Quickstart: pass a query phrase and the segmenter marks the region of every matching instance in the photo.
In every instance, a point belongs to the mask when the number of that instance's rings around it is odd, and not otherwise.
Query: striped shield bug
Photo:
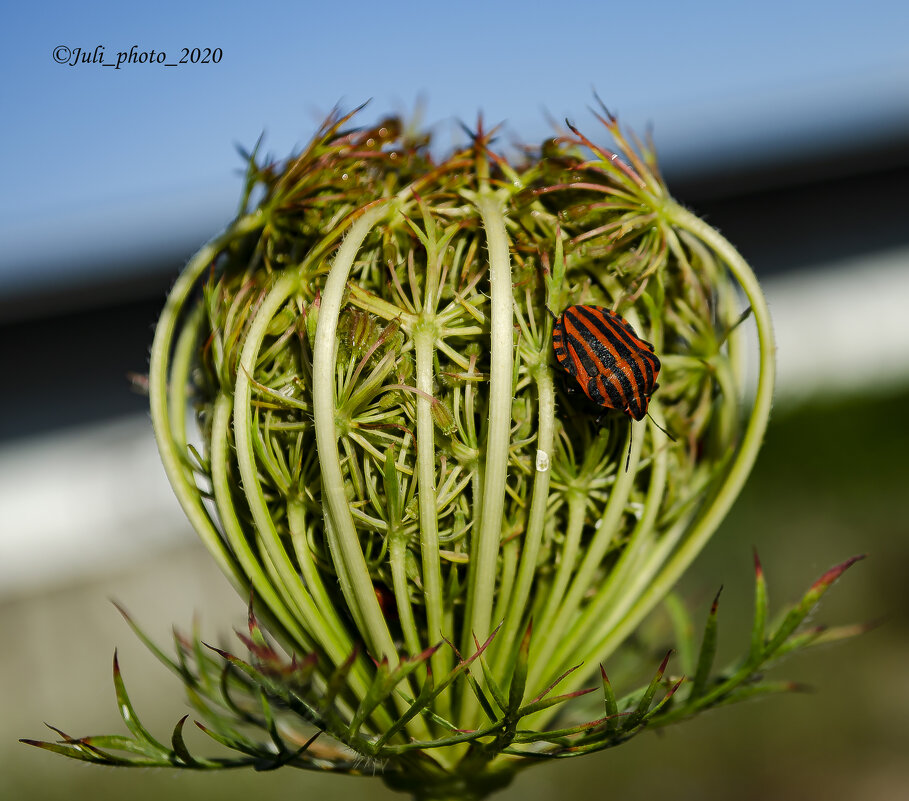
[[[559,365],[572,376],[587,397],[598,406],[606,410],[619,410],[639,422],[646,416],[650,398],[658,388],[657,380],[661,364],[651,344],[639,338],[629,323],[617,314],[604,307],[584,305],[574,305],[567,307],[555,321],[553,329],[553,349]],[[631,439],[626,460],[626,471],[630,462]],[[656,424],[671,439],[675,439],[667,430]]]
[[[558,364],[575,379],[587,397],[598,406],[624,412],[638,422],[646,415],[650,398],[658,387],[656,382],[661,366],[651,344],[639,338],[627,321],[607,308],[587,305],[569,306],[556,320],[553,329],[553,347]]]

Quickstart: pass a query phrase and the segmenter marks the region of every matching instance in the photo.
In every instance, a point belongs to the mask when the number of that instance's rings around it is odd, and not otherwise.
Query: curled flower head
[[[543,732],[562,710],[541,702],[555,678],[563,695],[590,680],[580,666],[603,662],[677,578],[717,524],[748,470],[766,418],[771,369],[765,351],[757,405],[749,418],[743,403],[740,287],[745,290],[768,346],[766,314],[749,272],[711,233],[670,199],[648,151],[636,152],[609,117],[602,120],[617,142],[617,153],[602,149],[577,132],[546,143],[541,154],[515,166],[491,151],[488,135],[478,131],[469,147],[440,162],[395,119],[364,130],[342,131],[348,119],[331,119],[302,153],[283,164],[250,163],[247,196],[260,199],[192,263],[177,286],[156,340],[152,380],[169,379],[170,398],[153,389],[155,422],[171,477],[197,528],[242,592],[253,594],[275,637],[292,651],[319,655],[315,670],[326,684],[345,664],[344,691],[374,707],[358,716],[350,700],[348,730],[391,759],[395,741],[439,744],[425,752],[442,770],[452,768],[463,734],[489,726],[489,697]],[[663,369],[646,418],[597,407],[553,357],[553,322],[568,305],[603,307],[620,316],[654,347]],[[192,403],[201,421],[204,451],[191,464],[180,422]],[[434,690],[417,714],[407,715],[426,680],[460,671],[464,678]],[[488,757],[540,751],[539,740],[522,745],[500,734]]]
[[[692,714],[719,700],[707,691],[712,654],[707,634],[690,692],[662,664],[643,689],[623,699],[596,673],[682,575],[727,512],[751,468],[766,426],[773,383],[772,337],[766,305],[749,267],[722,237],[671,199],[649,148],[627,142],[613,117],[604,114],[616,150],[604,149],[574,129],[513,161],[494,152],[488,132],[476,131],[468,147],[437,161],[428,140],[393,118],[363,129],[348,129],[352,117],[331,117],[301,153],[281,163],[251,157],[241,212],[229,228],[195,255],[175,284],[156,332],[149,373],[152,416],[165,469],[191,522],[228,577],[251,603],[247,658],[184,647],[178,668],[202,714],[218,709],[205,730],[252,762],[360,773],[364,759],[392,785],[422,798],[478,798],[504,785],[518,768],[546,757],[570,756],[617,745],[647,725]],[[756,394],[746,396],[744,330],[753,324],[757,334]],[[594,681],[606,705],[592,721],[573,703]],[[787,639],[752,654],[751,668],[724,691],[726,701]],[[177,726],[169,763],[211,767],[187,752]],[[239,724],[257,726],[271,737],[264,745],[236,733]],[[197,413],[202,444],[187,432],[187,410]]]

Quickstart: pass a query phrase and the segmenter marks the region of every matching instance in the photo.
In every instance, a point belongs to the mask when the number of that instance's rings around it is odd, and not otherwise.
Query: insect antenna
[[[629,443],[627,451],[625,469],[626,474],[629,468],[630,460],[630,456],[632,447],[633,437],[633,431],[634,427],[633,423],[629,423]]]
[[[634,427],[632,422],[630,425],[629,439],[629,443],[626,456],[625,472],[627,472],[630,464],[630,457],[633,440],[633,433]],[[676,442],[678,438],[671,433],[657,422],[648,411],[646,415],[672,442]]]
[[[677,437],[675,436],[668,430],[662,426],[652,417],[648,411],[645,415],[673,442],[677,442]]]

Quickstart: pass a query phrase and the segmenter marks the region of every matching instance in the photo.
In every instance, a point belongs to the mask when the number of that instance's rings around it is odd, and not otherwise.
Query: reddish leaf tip
[[[51,730],[61,737],[63,741],[70,742],[76,741],[75,739],[60,729],[44,721],[44,725]]]
[[[117,610],[128,622],[132,622],[132,619],[128,613],[122,605],[115,599],[111,598],[110,602]]]
[[[756,578],[760,579],[763,578],[763,570],[758,553],[756,546],[753,549],[753,555],[754,567]]]
[[[231,659],[233,655],[226,651],[218,648],[202,641],[203,646],[213,651],[223,658],[227,659]]]
[[[662,676],[668,664],[668,662],[673,653],[671,648],[666,654],[662,661],[658,670],[658,675]]]
[[[413,657],[414,661],[425,661],[431,658],[441,647],[443,643],[439,643],[428,647],[419,654]]]
[[[718,590],[713,600],[711,607],[711,615],[715,615],[717,613],[719,600],[723,589],[723,585],[721,585]]]
[[[854,630],[857,635],[867,633],[876,629],[883,625],[886,622],[884,617],[855,624],[854,625]]]
[[[860,554],[850,558],[826,571],[811,587],[811,591],[828,588],[832,584],[850,567],[857,562],[865,558],[866,554]]]
[[[459,661],[463,663],[463,658],[457,648],[452,641],[447,638],[443,636],[444,643],[448,645],[456,656]]]

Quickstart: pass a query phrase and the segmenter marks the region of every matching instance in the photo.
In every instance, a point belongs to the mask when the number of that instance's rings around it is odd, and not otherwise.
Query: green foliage
[[[22,742],[83,761],[106,765],[207,770],[249,766],[262,771],[284,766],[351,773],[375,772],[407,775],[411,753],[469,743],[475,753],[490,756],[505,754],[527,760],[513,765],[515,770],[536,760],[568,758],[615,747],[644,730],[680,722],[710,708],[801,688],[792,682],[765,679],[764,671],[782,657],[820,643],[828,643],[859,634],[863,627],[800,628],[826,591],[859,557],[855,557],[827,571],[768,631],[766,581],[757,559],[751,649],[740,662],[716,673],[713,667],[717,646],[718,594],[711,607],[698,647],[689,620],[677,627],[677,650],[697,655],[693,678],[666,676],[671,653],[667,653],[649,683],[617,700],[605,669],[601,667],[603,715],[596,719],[543,731],[520,728],[520,721],[545,709],[558,708],[566,719],[577,713],[568,702],[596,691],[597,687],[553,696],[565,673],[533,698],[525,701],[525,684],[532,631],[526,630],[506,695],[488,668],[486,655],[495,633],[465,660],[449,642],[458,665],[440,681],[434,681],[429,660],[439,645],[415,657],[401,659],[393,670],[385,660],[377,666],[373,683],[356,708],[344,706],[342,689],[356,654],[331,673],[326,686],[318,682],[316,655],[288,659],[267,641],[250,606],[248,635],[238,635],[250,654],[248,659],[176,634],[177,660],[168,657],[126,616],[132,628],[164,664],[183,680],[190,704],[206,722],[194,722],[211,739],[242,756],[201,757],[190,754],[182,735],[187,714],[174,727],[169,746],[155,739],[142,724],[127,693],[115,653],[113,677],[118,707],[129,734],[74,738],[50,726],[62,738],[55,742],[28,740]],[[456,681],[468,683],[487,719],[476,730],[462,731],[433,712],[433,701]],[[408,709],[392,727],[377,735],[365,724],[376,707],[407,693],[406,678],[420,669],[424,677],[418,696],[408,699]],[[430,741],[400,741],[398,736],[414,716],[427,716],[448,732]],[[467,670],[474,661],[480,661],[486,681],[485,689]]]

